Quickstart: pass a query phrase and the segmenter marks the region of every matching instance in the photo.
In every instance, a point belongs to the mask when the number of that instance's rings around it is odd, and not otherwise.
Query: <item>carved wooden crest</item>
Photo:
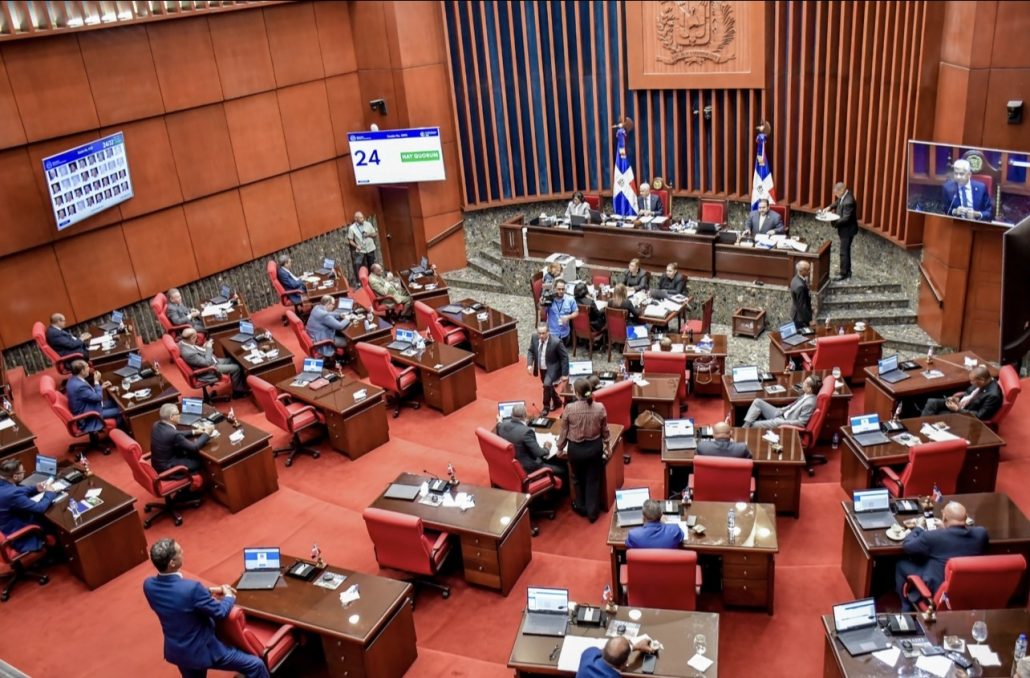
[[[690,64],[702,64],[706,62],[725,63],[734,56],[732,48],[736,36],[734,10],[729,3],[720,1],[688,0],[666,0],[660,3],[656,19],[656,36],[663,49],[656,56],[657,61],[667,64],[685,63]]]
[[[637,242],[638,250],[638,254],[640,258],[646,259],[650,259],[654,254],[654,248],[652,243],[646,242]]]

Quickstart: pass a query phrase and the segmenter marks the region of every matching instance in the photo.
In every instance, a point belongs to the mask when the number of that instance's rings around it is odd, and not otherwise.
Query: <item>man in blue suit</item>
[[[953,178],[947,181],[942,188],[942,199],[946,206],[947,214],[967,219],[984,220],[991,220],[993,213],[993,204],[991,196],[985,184],[971,179],[972,173],[970,164],[967,160],[959,159],[954,162],[952,168]]]
[[[626,548],[679,548],[684,536],[680,527],[675,524],[661,523],[662,511],[662,505],[657,501],[649,499],[643,503],[642,511],[644,522],[642,526],[634,528],[627,534],[626,543]]]
[[[35,518],[48,510],[58,493],[44,490],[44,483],[34,487],[25,487],[18,485],[25,478],[25,471],[21,462],[16,458],[9,458],[0,465],[0,532],[8,536],[29,525],[36,524]],[[12,545],[20,553],[42,550],[46,541],[37,533],[24,536],[14,541]],[[37,502],[31,498],[39,492],[43,492],[43,497]]]
[[[284,289],[288,292],[292,290],[304,290],[305,286],[304,282],[298,278],[291,272],[289,267],[292,265],[292,261],[288,254],[283,254],[278,257],[277,277]],[[289,301],[297,306],[302,302],[303,298],[301,294],[293,294],[289,296]]]
[[[110,386],[110,382],[101,383],[99,371],[93,371],[91,380],[89,376],[90,368],[86,361],[76,360],[71,365],[72,376],[66,384],[66,393],[71,413],[76,416],[92,411],[100,414],[103,419],[117,419],[120,423],[121,417],[119,408],[112,402],[104,398],[104,389]],[[95,433],[104,429],[104,422],[94,418],[79,421],[79,428],[84,432]]]
[[[785,234],[785,228],[782,219],[778,213],[770,210],[768,199],[763,198],[758,201],[758,210],[750,213],[747,220],[747,227],[752,236],[764,235]]]
[[[981,555],[987,550],[989,539],[986,529],[980,526],[966,526],[967,512],[963,505],[955,501],[947,503],[942,512],[942,526],[930,531],[915,527],[905,538],[902,545],[904,551],[909,558],[898,562],[896,568],[896,584],[904,612],[914,609],[913,601],[902,594],[904,583],[907,577],[914,574],[920,576],[930,590],[935,592],[944,580],[946,562],[953,557]]]
[[[329,295],[325,295],[320,300],[319,304],[312,309],[305,327],[307,333],[313,342],[328,341],[334,342],[335,347],[341,349],[345,347],[347,342],[346,338],[338,334],[350,326],[350,320],[341,320],[335,311],[336,299]],[[323,357],[330,358],[335,354],[335,349],[327,345],[320,348]]]
[[[87,343],[92,336],[87,332],[77,336],[65,329],[66,325],[66,320],[64,315],[60,313],[54,313],[51,317],[51,324],[46,330],[46,343],[61,356],[65,356],[79,353],[84,359],[89,360],[88,347]]]
[[[154,543],[150,550],[150,558],[159,574],[144,581],[143,590],[148,602],[159,618],[164,635],[164,658],[177,667],[184,678],[198,678],[206,676],[208,668],[240,672],[247,678],[268,678],[270,674],[262,660],[255,656],[225,645],[215,636],[215,622],[226,618],[234,605],[236,593],[230,586],[206,587],[199,582],[184,579],[180,571],[183,561],[183,550],[173,539],[165,538]]]
[[[620,669],[626,665],[632,651],[651,653],[651,638],[644,636],[640,636],[632,643],[624,636],[617,636],[608,640],[602,650],[595,647],[589,648],[582,653],[579,666],[574,678],[617,678],[621,676]]]

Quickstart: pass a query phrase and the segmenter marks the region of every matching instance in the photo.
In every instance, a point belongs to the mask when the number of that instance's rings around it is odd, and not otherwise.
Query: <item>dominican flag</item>
[[[637,212],[636,208],[637,200],[635,185],[634,173],[626,154],[625,142],[626,130],[620,127],[617,132],[617,148],[613,176],[613,207],[615,214],[622,216],[635,216]]]
[[[751,207],[752,211],[757,211],[759,199],[769,199],[770,204],[775,204],[774,184],[770,166],[767,160],[766,149],[766,134],[760,133],[757,138],[757,154],[753,178],[752,201]]]

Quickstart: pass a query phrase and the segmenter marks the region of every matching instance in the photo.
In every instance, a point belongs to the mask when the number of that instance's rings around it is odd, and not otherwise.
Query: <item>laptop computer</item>
[[[126,366],[114,371],[115,374],[123,378],[127,378],[135,376],[139,373],[142,368],[142,359],[140,354],[136,353],[130,353],[128,357],[128,362]]]
[[[244,573],[235,588],[239,590],[269,590],[274,588],[280,578],[280,567],[281,557],[279,548],[260,548],[244,548]]]
[[[415,340],[417,332],[413,330],[397,329],[395,333],[395,339],[391,343],[387,344],[386,348],[400,351],[404,351],[411,348]]]
[[[438,312],[450,314],[460,314],[463,308],[461,305],[455,304],[450,304],[437,308]]]
[[[732,377],[734,389],[739,393],[747,393],[758,392],[763,390],[759,371],[757,366],[741,366],[732,368]]]
[[[223,304],[229,301],[232,296],[232,290],[230,286],[226,285],[222,285],[220,289],[219,294],[211,298],[210,302],[214,304]]]
[[[647,326],[645,325],[629,325],[627,328],[627,340],[626,347],[630,349],[642,350],[648,348],[651,343]]]
[[[648,487],[616,490],[616,527],[626,527],[643,525],[642,505],[650,498]]]
[[[886,435],[882,432],[878,414],[867,414],[853,417],[850,418],[851,431],[854,439],[863,447],[868,446],[886,444],[890,442]]]
[[[568,593],[567,589],[528,587],[527,592],[527,607],[522,633],[528,635],[535,635],[561,637],[565,635],[568,622]]]
[[[792,346],[796,346],[806,342],[809,339],[797,331],[796,324],[792,321],[784,324],[779,327],[779,332],[781,336],[781,340],[786,344]]]
[[[183,425],[191,426],[198,421],[203,418],[203,398],[184,398],[182,400],[181,414],[178,422]]]
[[[245,343],[253,339],[255,334],[254,325],[252,321],[241,320],[239,324],[239,330],[237,334],[233,335],[230,339],[237,343]]]
[[[714,234],[719,231],[720,225],[714,222],[698,222],[696,230],[696,234]]]
[[[351,313],[354,309],[355,302],[353,298],[347,297],[339,297],[336,301],[337,311],[343,313]]]
[[[302,372],[298,376],[297,380],[306,383],[322,377],[323,363],[323,359],[305,358],[303,362]]]
[[[515,407],[519,405],[525,406],[525,401],[519,400],[521,401],[506,401],[498,403],[498,413],[501,418],[504,419],[510,418]]]
[[[114,332],[119,329],[123,321],[124,317],[123,313],[120,311],[114,311],[111,316],[111,320],[107,322],[101,323],[98,327],[106,333]]]
[[[330,258],[324,258],[322,268],[318,269],[317,272],[319,275],[326,276],[330,276],[335,274],[335,260]]]
[[[888,642],[883,630],[878,626],[874,598],[863,599],[833,606],[833,614],[836,634],[838,639],[852,657],[871,653],[888,647]]]
[[[602,212],[599,210],[591,209],[590,212],[589,222],[593,224],[599,224],[603,223],[604,219]]]
[[[895,523],[894,515],[890,509],[890,498],[889,491],[885,488],[858,490],[853,492],[854,513],[856,520],[863,529],[886,529]]]
[[[667,450],[687,450],[696,449],[697,445],[697,440],[695,434],[693,419],[665,419],[664,426],[665,445]]]
[[[899,358],[897,353],[889,357],[878,360],[878,374],[879,378],[889,383],[893,383],[910,378],[908,374],[903,371],[899,368]]]
[[[593,365],[591,360],[575,360],[569,362],[569,373],[570,381],[575,378],[585,377],[593,374]]]
[[[410,501],[414,500],[420,493],[420,485],[408,485],[396,483],[392,483],[387,489],[384,494],[384,498],[396,499]]]
[[[25,477],[19,484],[20,486],[34,488],[39,484],[44,482],[57,475],[58,463],[56,458],[43,455],[36,455],[35,471],[31,474]]]
[[[580,228],[588,222],[588,217],[581,215],[574,215],[576,214],[570,216],[570,228]]]

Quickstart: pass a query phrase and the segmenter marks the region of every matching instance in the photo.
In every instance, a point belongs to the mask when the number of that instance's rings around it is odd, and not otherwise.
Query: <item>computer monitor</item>
[[[395,335],[396,340],[410,343],[414,343],[418,334],[415,330],[397,329]]]
[[[881,374],[898,370],[899,366],[899,358],[897,353],[889,357],[878,360],[878,373]]]
[[[244,548],[244,568],[246,571],[279,570],[281,559],[279,548],[264,547]]]
[[[877,623],[876,611],[874,598],[863,599],[833,606],[833,612],[835,629],[838,633],[872,626]]]
[[[569,362],[569,377],[582,377],[591,375],[593,372],[593,365],[591,360],[576,360]]]
[[[627,336],[629,340],[640,339],[648,339],[648,329],[646,325],[629,325],[627,328]]]
[[[851,429],[854,434],[858,434],[876,431],[880,430],[878,413],[855,416],[850,418]]]
[[[252,321],[245,321],[240,321],[239,328],[239,333],[246,335],[254,335],[254,325]]]
[[[128,357],[128,364],[127,366],[138,371],[142,368],[142,358],[140,354],[136,353],[130,353]]]
[[[757,366],[740,366],[732,368],[732,379],[734,383],[754,382],[759,380],[759,374]]]
[[[305,358],[303,362],[303,372],[317,373],[321,373],[323,366],[323,359]]]
[[[641,508],[646,500],[650,499],[649,488],[644,487],[642,488],[633,488],[616,490],[616,506],[617,510],[636,509]]]
[[[525,406],[525,401],[519,400],[521,401],[507,401],[498,403],[498,413],[501,418],[504,419],[510,418],[515,407],[519,405]]]
[[[203,398],[191,398],[187,397],[182,399],[182,414],[190,414],[199,416],[203,414]]]

